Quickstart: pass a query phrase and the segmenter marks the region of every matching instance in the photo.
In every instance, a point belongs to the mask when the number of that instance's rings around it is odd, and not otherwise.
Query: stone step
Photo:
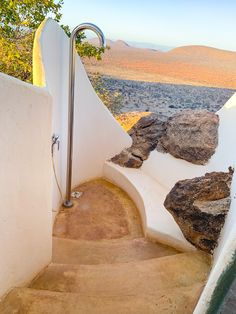
[[[203,283],[197,283],[193,285],[185,287],[178,287],[170,289],[161,289],[152,293],[147,295],[143,294],[136,296],[132,295],[116,296],[101,297],[93,296],[85,296],[73,293],[65,293],[31,289],[25,288],[14,288],[0,305],[0,313],[3,314],[62,314],[112,314],[168,314],[172,313],[177,314],[192,314],[197,301],[203,287]]]
[[[154,243],[144,238],[107,240],[96,241],[74,240],[53,237],[53,257],[52,261],[55,263],[68,264],[84,264],[88,265],[101,264],[107,264],[128,262],[138,260],[143,260],[177,254],[180,253],[173,248]]]
[[[80,293],[80,295],[101,296],[117,296],[151,294],[158,290],[192,285],[192,284],[206,280],[209,271],[210,263],[208,256],[200,252],[194,253],[185,253],[147,260],[124,263],[116,264],[82,265],[52,264],[48,267],[31,283],[30,287],[35,289],[48,290],[62,292],[67,292]]]

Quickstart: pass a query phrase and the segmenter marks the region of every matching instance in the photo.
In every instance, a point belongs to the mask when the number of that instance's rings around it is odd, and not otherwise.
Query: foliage
[[[96,92],[99,97],[107,107],[114,115],[119,114],[122,106],[122,94],[117,91],[113,91],[115,92],[110,91],[106,88],[104,78],[98,73],[94,73],[90,75],[90,80]]]
[[[88,42],[83,42],[84,39],[86,39],[86,37],[84,33],[82,32],[78,34],[76,41],[76,47],[77,51],[81,57],[87,57],[89,58],[94,57],[98,60],[101,60],[101,56],[104,51],[105,51],[104,47],[98,47],[94,46]],[[71,33],[69,28],[67,25],[63,25],[61,26],[69,37],[70,37]],[[110,49],[109,47],[106,48]]]
[[[33,40],[35,31],[43,20],[49,15],[59,22],[62,16],[60,12],[63,4],[63,0],[56,1],[54,0],[0,0],[0,71],[28,82],[32,82],[32,56]],[[86,42],[82,43],[82,39],[86,36],[82,33],[78,37],[76,43],[76,48],[81,56],[95,57],[99,60],[101,59],[101,55],[104,51],[104,48],[95,47]],[[68,35],[70,35],[69,27],[61,25]]]
[[[39,1],[35,0],[0,0],[0,71],[16,77],[25,81],[31,82],[32,78],[32,52],[34,33],[35,30],[49,13],[58,21],[59,21],[61,17],[60,10],[64,1],[60,0],[57,3],[53,0],[43,0]]]
[[[26,35],[33,30],[35,30],[48,14],[49,13],[53,14],[56,21],[59,21],[61,18],[60,10],[64,1],[59,0],[56,4],[54,0],[40,0],[42,1],[34,0],[0,0],[0,17],[1,31],[1,35],[7,38],[16,40],[21,38]]]
[[[16,77],[24,81],[31,82],[32,62],[32,52],[33,34],[29,34],[20,40],[11,40],[7,38],[0,37],[0,71],[12,76]]]
[[[20,79],[27,82],[32,82],[32,52],[34,36],[35,31],[46,16],[51,15],[58,23],[62,16],[60,12],[63,4],[63,0],[40,0],[0,0],[0,71]],[[118,92],[113,93],[109,93],[105,87],[101,76],[97,74],[93,78],[93,83],[96,91],[107,107],[115,114],[121,105],[121,96]],[[84,33],[79,33],[76,42],[77,50],[81,57],[94,57],[98,60],[101,60],[101,56],[104,52],[104,48],[94,46],[88,43],[83,41],[86,37]],[[71,35],[69,27],[66,24],[61,26],[69,37]]]
[[[103,47],[98,47],[94,46],[87,42],[85,42],[81,43],[77,41],[76,46],[76,48],[78,52],[81,57],[87,57],[89,58],[94,57],[98,60],[101,60],[102,58],[101,56],[103,52],[104,54],[105,48]]]

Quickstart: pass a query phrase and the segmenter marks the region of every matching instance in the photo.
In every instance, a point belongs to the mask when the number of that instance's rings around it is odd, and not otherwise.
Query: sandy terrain
[[[84,60],[86,67],[89,72],[97,72],[117,78],[142,81],[168,83],[210,86],[229,88],[236,88],[236,52],[232,52],[203,46],[188,46],[175,48],[167,52],[163,52],[151,49],[137,48],[131,47],[122,41],[115,41],[117,42],[107,41],[111,49],[106,51],[102,61],[88,60]]]
[[[131,47],[122,41],[108,41],[108,45],[112,48],[106,52],[102,61],[84,60],[85,65],[88,72],[98,72],[104,76],[104,82],[107,89],[113,92],[117,91],[122,94],[122,103],[121,114],[117,119],[127,131],[142,115],[152,112],[158,113],[170,116],[177,112],[187,109],[207,109],[214,112],[218,111],[232,95],[235,91],[236,87],[236,52],[232,52],[208,47],[198,46],[189,46],[176,48],[167,52],[163,52],[155,50]]]

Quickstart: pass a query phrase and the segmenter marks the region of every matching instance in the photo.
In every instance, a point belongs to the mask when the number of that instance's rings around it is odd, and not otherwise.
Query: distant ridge
[[[117,47],[123,48],[126,47],[124,48],[130,47],[130,45],[124,41],[122,40],[118,40],[114,42],[114,45]]]
[[[120,39],[115,41],[110,39],[107,39],[107,43],[110,47],[114,45],[124,47],[129,47],[146,49],[164,51],[168,51],[174,48],[174,47],[169,46],[161,45],[150,43],[142,42],[128,41],[120,40]],[[98,44],[98,40],[97,38],[93,38],[88,41],[92,44]]]
[[[196,59],[205,58],[203,59],[208,60],[209,58],[213,58],[214,60],[219,62],[223,60],[234,63],[236,55],[236,52],[224,50],[216,48],[206,46],[196,45],[193,45],[189,46],[185,46],[174,48],[167,53],[170,55],[181,56],[186,58],[188,57]]]
[[[115,41],[108,39],[107,38],[106,42],[109,47],[123,48],[127,48],[131,46],[130,45],[124,41],[122,40],[117,40]],[[94,38],[89,40],[89,43],[96,45],[98,45],[99,42],[97,38]]]
[[[150,43],[144,42],[142,42],[128,41],[127,43],[131,46],[138,48],[146,48],[151,50],[168,51],[174,48],[174,47],[162,45]]]
[[[236,52],[219,49],[211,47],[197,45],[177,47],[165,52],[163,51],[147,48],[140,48],[134,47],[122,40],[114,41],[108,40],[107,42],[111,49],[106,51],[101,61],[89,60],[85,60],[88,71],[93,72],[99,71],[101,74],[108,75],[118,78],[125,79],[154,82],[172,83],[177,84],[202,85],[206,86],[232,88],[236,90]]]

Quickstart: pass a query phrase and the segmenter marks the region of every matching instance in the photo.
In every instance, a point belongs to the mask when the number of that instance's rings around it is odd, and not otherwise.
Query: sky
[[[126,41],[145,42],[173,47],[188,45],[204,45],[229,50],[236,51],[236,0],[83,0],[64,0],[62,12],[63,16],[62,23],[68,25],[72,28],[83,22],[90,22],[95,24],[101,28],[107,38],[114,40],[121,39]]]

